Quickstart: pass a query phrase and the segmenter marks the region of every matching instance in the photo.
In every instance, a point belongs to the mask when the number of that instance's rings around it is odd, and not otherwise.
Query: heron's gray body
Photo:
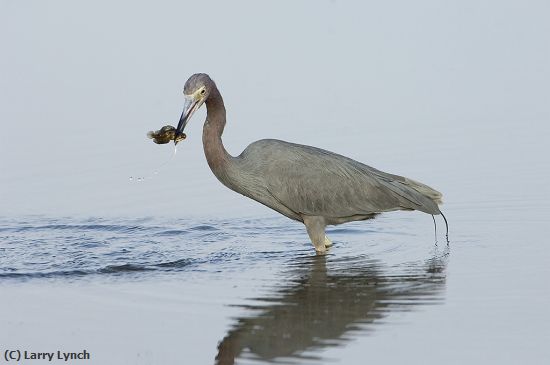
[[[418,210],[431,214],[439,214],[439,209],[435,201],[441,199],[441,194],[425,185],[400,176],[388,174],[346,157],[318,148],[270,139],[266,139],[252,143],[237,157],[233,159],[228,178],[224,183],[234,190],[272,208],[291,219],[303,221],[303,215],[324,217],[327,224],[337,224],[363,219],[372,218],[374,214],[396,210]]]
[[[304,223],[317,252],[324,253],[329,242],[325,235],[325,226],[372,218],[379,213],[398,210],[416,210],[435,215],[441,213],[438,207],[442,196],[439,192],[423,184],[401,176],[386,173],[346,157],[318,148],[271,139],[260,140],[250,144],[238,157],[232,157],[226,152],[221,139],[226,120],[225,109],[222,98],[213,81],[206,74],[195,74],[186,82],[186,90],[194,91],[200,85],[206,86],[208,93],[204,101],[207,106],[207,117],[203,131],[203,142],[206,158],[213,172],[222,183],[234,191],[257,201],[294,220]]]

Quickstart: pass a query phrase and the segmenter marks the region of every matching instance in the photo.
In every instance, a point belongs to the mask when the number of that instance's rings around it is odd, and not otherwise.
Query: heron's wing
[[[282,204],[296,213],[329,217],[347,217],[355,215],[364,215],[394,210],[407,209],[421,210],[431,214],[438,214],[439,210],[433,198],[415,189],[415,181],[400,176],[388,174],[343,156],[321,149],[274,140],[257,141],[252,154],[263,161],[261,170],[269,193]],[[436,193],[433,189],[419,183],[418,187],[425,187]]]

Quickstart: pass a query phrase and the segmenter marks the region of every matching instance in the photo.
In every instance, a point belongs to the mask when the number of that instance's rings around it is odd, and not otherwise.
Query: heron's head
[[[184,108],[182,113],[176,130],[174,142],[177,143],[176,140],[178,136],[182,135],[184,129],[191,117],[202,105],[208,98],[211,92],[215,87],[214,83],[207,74],[199,73],[191,76],[185,84],[183,92],[185,97],[185,101]]]

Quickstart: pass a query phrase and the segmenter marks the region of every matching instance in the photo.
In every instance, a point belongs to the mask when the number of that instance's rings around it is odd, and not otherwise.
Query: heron
[[[228,188],[260,203],[293,220],[303,223],[317,254],[323,255],[332,244],[326,233],[326,226],[370,219],[383,212],[402,210],[414,210],[433,215],[440,215],[447,221],[438,206],[441,202],[442,194],[429,186],[409,178],[384,172],[347,157],[319,148],[272,139],[264,139],[251,143],[240,155],[233,157],[227,152],[222,141],[222,136],[226,123],[226,110],[222,96],[214,81],[207,74],[198,73],[191,76],[184,85],[184,107],[175,134],[173,143],[177,143],[193,114],[205,103],[207,114],[203,127],[202,140],[207,163],[218,180]]]

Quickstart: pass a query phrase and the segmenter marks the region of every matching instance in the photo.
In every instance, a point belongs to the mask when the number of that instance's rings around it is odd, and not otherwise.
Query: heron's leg
[[[324,244],[326,248],[327,246],[327,248],[333,245],[333,243],[325,234],[325,242]]]
[[[311,241],[314,246],[317,253],[322,255],[326,253],[325,238],[325,229],[326,225],[323,217],[313,216],[303,216],[303,221]]]

